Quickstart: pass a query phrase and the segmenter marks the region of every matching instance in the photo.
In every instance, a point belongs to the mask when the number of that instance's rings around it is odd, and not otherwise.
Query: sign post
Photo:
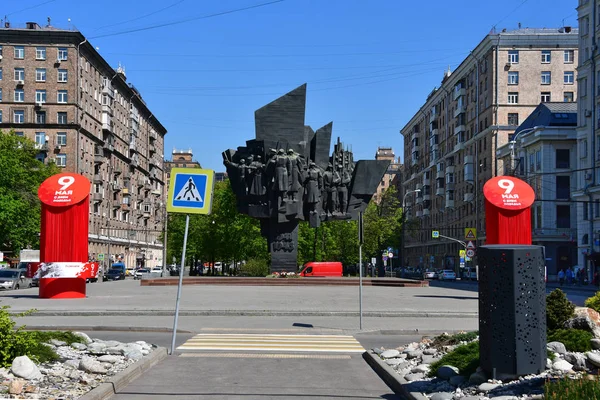
[[[362,286],[363,272],[362,263],[362,245],[364,240],[364,236],[363,215],[361,211],[359,214],[358,226],[359,240],[359,329],[362,330]]]
[[[186,213],[186,221],[181,262],[176,302],[171,348],[171,354],[174,354],[177,328],[183,277],[184,273],[189,225],[189,214],[210,214],[212,210],[212,201],[214,186],[214,171],[201,169],[173,168],[171,172],[170,188],[168,196],[167,207],[167,212],[176,213]]]

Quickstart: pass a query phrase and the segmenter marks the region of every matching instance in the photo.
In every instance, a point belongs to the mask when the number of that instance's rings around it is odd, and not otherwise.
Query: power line
[[[184,2],[186,0],[179,0],[179,1],[168,6],[162,8],[153,12],[139,16],[139,17],[120,22],[119,22],[112,24],[101,26],[95,29],[94,31],[96,31],[110,27],[116,26],[132,22],[151,16],[169,9],[174,7]]]
[[[492,29],[496,29],[497,25],[498,25],[506,19],[521,7],[530,0],[523,0],[521,4],[520,4],[507,14],[502,19],[492,26]]]
[[[286,0],[275,0],[249,6],[206,15],[183,19],[166,23],[158,24],[140,28],[126,30],[118,32],[89,37],[90,40],[107,37],[117,36],[132,33],[156,29],[164,27],[171,26],[193,21],[211,18],[258,8],[283,2]]]
[[[6,14],[4,15],[8,16],[25,11],[42,6],[43,5],[51,3],[57,1],[55,0],[50,0],[30,6],[23,9]]]

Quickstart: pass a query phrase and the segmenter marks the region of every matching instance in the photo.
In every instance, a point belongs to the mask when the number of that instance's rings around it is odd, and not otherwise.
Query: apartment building
[[[578,46],[578,30],[565,27],[559,29],[520,29],[487,34],[454,71],[445,73],[441,84],[430,93],[421,107],[401,130],[405,145],[405,169],[404,192],[408,194],[406,203],[410,219],[406,231],[406,265],[426,267],[455,269],[458,265],[460,244],[432,238],[431,231],[436,230],[449,237],[464,240],[464,228],[475,228],[477,235],[476,245],[485,243],[485,214],[482,188],[486,181],[502,172],[496,157],[496,150],[507,143],[517,127],[535,108],[540,102],[561,101],[574,101],[577,97],[576,74]]]
[[[121,260],[129,266],[142,265],[162,265],[163,244],[158,240],[163,230],[165,199],[163,156],[165,128],[150,110],[137,89],[127,82],[124,68],[113,69],[80,32],[29,23],[20,28],[6,23],[0,30],[0,129],[14,131],[35,141],[39,149],[38,158],[44,162],[53,162],[66,171],[77,172],[87,177],[92,184],[90,204],[89,247],[90,259],[107,262]]]
[[[166,179],[167,191],[168,192],[170,183],[171,171],[172,168],[201,168],[201,165],[198,161],[194,160],[192,148],[184,150],[173,149],[172,156],[171,160],[166,160],[164,163]]]
[[[571,102],[541,103],[524,122],[517,128],[511,142],[498,148],[496,155],[503,167],[503,175],[513,175],[528,182],[534,189],[536,200],[531,208],[532,244],[545,246],[547,274],[550,280],[555,280],[559,270],[576,266],[578,261],[577,250],[577,205],[570,199],[574,187],[577,164],[577,104]]]
[[[588,279],[592,279],[595,273],[600,271],[600,172],[597,167],[600,159],[600,107],[599,103],[600,87],[600,69],[598,65],[600,58],[597,48],[597,36],[600,29],[600,16],[597,11],[600,4],[597,0],[579,0],[578,10],[579,30],[579,65],[577,70],[578,88],[578,116],[577,139],[578,146],[577,169],[572,197],[577,204],[578,238],[578,265],[585,267],[588,274]]]
[[[399,173],[401,165],[399,161],[396,163],[396,158],[393,149],[390,147],[378,147],[375,157],[376,160],[383,160],[390,161],[390,165],[383,176],[373,197],[373,201],[378,203],[385,192],[392,184],[394,177]]]

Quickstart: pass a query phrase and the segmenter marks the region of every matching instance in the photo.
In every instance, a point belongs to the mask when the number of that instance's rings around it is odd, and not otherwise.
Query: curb
[[[147,356],[143,357],[140,361],[135,363],[113,377],[108,381],[104,382],[89,392],[79,398],[79,400],[104,400],[109,398],[115,394],[120,390],[139,377],[153,366],[167,357],[167,349],[163,347],[159,347]]]
[[[404,387],[405,384],[410,383],[397,374],[395,370],[384,362],[378,355],[369,350],[363,353],[363,358],[386,384],[398,395],[405,399],[412,400],[429,400],[429,398],[417,392],[409,392]]]
[[[93,331],[100,332],[98,331],[115,332],[139,332],[162,333],[172,333],[173,329],[172,328],[158,327],[140,327],[108,326],[90,326],[64,325],[25,325],[25,331],[51,331],[55,330],[78,331]],[[187,334],[194,332],[186,330],[177,329],[177,333]]]

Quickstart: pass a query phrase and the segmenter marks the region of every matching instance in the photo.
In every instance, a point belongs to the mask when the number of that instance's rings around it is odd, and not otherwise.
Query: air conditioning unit
[[[586,173],[585,174],[585,180],[591,180],[592,178],[592,174],[588,172]]]
[[[60,151],[61,150],[61,146],[62,145],[58,144],[55,146],[55,150]]]
[[[585,110],[585,117],[591,117],[592,115],[592,114],[591,110]]]
[[[23,85],[24,83],[24,81],[22,80],[17,80],[16,84],[19,85]]]
[[[37,102],[36,100],[35,107],[42,107],[43,103],[44,102]]]
[[[61,63],[61,61],[60,57],[57,57],[56,63],[59,64]]]
[[[1,61],[3,57],[1,56],[3,55],[0,55],[0,59]]]

